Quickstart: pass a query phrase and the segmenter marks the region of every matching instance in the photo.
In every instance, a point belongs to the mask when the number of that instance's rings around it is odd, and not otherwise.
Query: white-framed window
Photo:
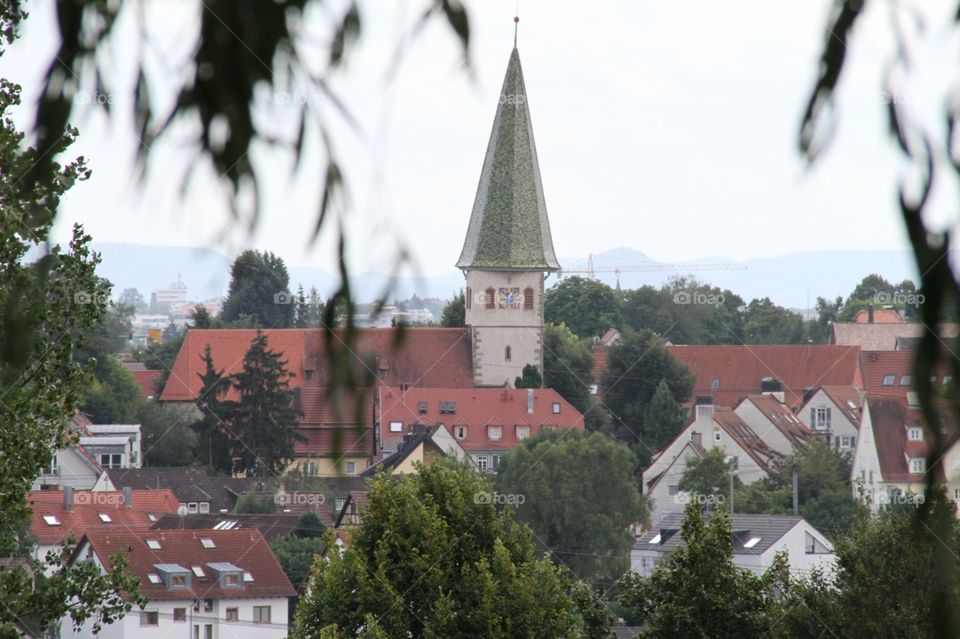
[[[908,439],[911,441],[918,441],[922,440],[922,432],[921,428],[917,427],[910,427],[908,430]]]
[[[58,458],[55,453],[51,458],[51,459],[48,465],[42,472],[42,474],[47,475],[59,475],[59,469]]]
[[[198,509],[199,513],[205,514],[210,512],[210,506],[209,502],[198,502]]]
[[[454,427],[454,434],[456,439],[461,440],[466,439],[467,435],[467,426],[463,425],[459,425]]]
[[[517,440],[522,440],[526,439],[530,437],[530,426],[524,425],[516,425],[516,436]]]
[[[811,422],[810,426],[815,429],[822,430],[830,429],[831,423],[831,409],[828,407],[816,407],[811,409]]]
[[[488,466],[488,459],[487,455],[477,455],[475,459],[478,469],[483,471],[487,470]]]
[[[403,428],[403,422],[397,421],[392,421],[389,426],[390,432],[395,433],[402,432]]]
[[[188,513],[195,514],[198,512],[199,507],[197,502],[189,502],[187,505]]]
[[[342,511],[344,506],[345,500],[345,498],[336,498],[335,503],[335,509],[338,513]]]
[[[345,464],[346,475],[352,475],[356,474],[356,461],[347,461]]]
[[[106,468],[121,468],[123,456],[122,454],[110,454],[104,453],[99,456],[100,460],[100,464]]]
[[[260,624],[267,624],[271,623],[271,606],[267,605],[268,606],[253,606],[253,622]]]
[[[555,414],[560,414],[561,410],[561,404],[558,402],[553,402],[552,405],[552,413]]]
[[[925,458],[912,458],[910,462],[910,469],[911,473],[918,474],[925,472]]]
[[[318,469],[317,462],[313,461],[307,461],[303,464],[304,474],[309,477],[313,477],[317,475]]]
[[[491,425],[487,427],[487,432],[489,440],[498,440],[502,439],[502,426]]]
[[[717,443],[721,442],[721,431],[719,430],[715,430],[714,433],[714,442],[718,442]]]
[[[841,436],[840,441],[839,448],[850,448],[854,447],[855,443],[855,436]]]

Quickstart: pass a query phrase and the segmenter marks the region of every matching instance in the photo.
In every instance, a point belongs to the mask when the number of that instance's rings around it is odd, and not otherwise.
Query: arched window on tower
[[[534,289],[531,287],[526,287],[524,290],[523,309],[530,311],[534,310]]]
[[[495,289],[492,287],[488,287],[485,291],[485,309],[495,309]]]
[[[467,287],[465,297],[465,308],[470,310],[472,301],[472,291],[471,287]]]

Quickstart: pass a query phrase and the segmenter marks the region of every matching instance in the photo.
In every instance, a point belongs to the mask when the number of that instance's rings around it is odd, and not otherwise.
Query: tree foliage
[[[220,316],[223,321],[233,326],[251,328],[288,328],[294,325],[295,300],[289,289],[289,274],[283,259],[267,251],[246,250],[236,258],[231,268],[231,278],[227,296]]]
[[[600,619],[565,570],[556,566],[547,558],[537,558],[532,534],[508,512],[498,512],[489,496],[493,489],[480,474],[465,467],[437,463],[412,475],[397,477],[380,476],[372,481],[368,511],[342,553],[329,553],[326,561],[317,563],[297,612],[293,637],[404,637],[423,638],[602,637],[609,631],[609,617]]]
[[[543,385],[556,391],[580,412],[586,414],[590,405],[590,388],[593,383],[593,355],[586,341],[579,338],[568,328],[564,325],[547,324],[544,328],[543,339],[543,358],[544,362]]]
[[[621,303],[617,292],[602,282],[577,276],[565,278],[546,291],[544,297],[544,307],[545,321],[556,325],[565,324],[573,333],[582,338],[600,337],[610,328],[619,328],[622,324],[620,307]]]
[[[522,375],[515,378],[514,387],[518,389],[530,389],[543,387],[543,378],[538,368],[532,364],[526,364],[522,370]]]
[[[442,311],[440,324],[444,327],[450,328],[465,327],[465,292],[461,289],[444,307]]]
[[[232,449],[232,433],[228,431],[227,423],[229,406],[224,398],[231,388],[230,378],[223,375],[223,370],[215,369],[210,345],[206,344],[203,357],[205,368],[200,377],[202,385],[195,402],[200,417],[191,423],[191,429],[196,434],[197,454],[200,462],[223,474],[229,474],[233,472]]]

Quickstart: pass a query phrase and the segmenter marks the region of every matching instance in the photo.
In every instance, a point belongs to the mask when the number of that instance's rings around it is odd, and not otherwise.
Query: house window
[[[390,432],[396,433],[400,433],[403,429],[403,423],[399,421],[392,421],[389,426]]]
[[[216,548],[216,545],[212,538],[200,538],[201,545],[205,549],[211,549]]]
[[[900,385],[903,386],[909,386],[911,385],[912,377],[911,375],[902,375],[900,379]]]
[[[155,611],[140,611],[140,626],[157,626],[159,621],[159,612],[154,610]]]
[[[552,405],[552,413],[555,414],[560,414],[561,410],[561,404],[558,402],[553,402]]]
[[[892,386],[895,384],[896,376],[895,374],[885,374],[882,380],[882,386]]]
[[[207,612],[211,612],[213,611],[214,601],[213,599],[207,598],[208,599],[204,599],[204,611]]]
[[[540,432],[548,431],[552,432],[556,431],[556,425],[552,424],[542,424],[540,428]]]
[[[223,584],[224,582],[224,587],[231,588],[236,588],[241,586],[241,575],[234,573],[229,573],[224,575]]]
[[[954,500],[958,502],[960,502],[960,488],[955,488],[954,491]]]
[[[493,287],[488,287],[485,291],[484,300],[486,309],[495,309],[495,291]]]
[[[106,468],[122,468],[122,454],[100,454],[100,464]]]
[[[267,624],[271,622],[271,606],[253,606],[253,619],[254,623]]]
[[[311,370],[304,370],[304,377],[306,381],[312,380],[313,376],[313,371]]]
[[[920,428],[914,427],[908,428],[908,439],[911,441],[920,441],[922,438],[922,432]]]
[[[714,378],[712,381],[711,386],[711,390],[714,391],[718,390],[720,384],[720,380],[718,378]]]
[[[204,639],[213,639],[213,624],[204,624]]]
[[[187,504],[188,513],[195,514],[198,512],[198,503],[196,502],[191,502]]]
[[[456,414],[456,402],[439,402],[439,410],[440,414]]]
[[[725,460],[729,467],[735,470],[738,469],[738,456],[728,456]]]
[[[158,550],[162,548],[158,540],[154,539],[147,539],[146,544],[150,550]]]
[[[502,439],[502,426],[488,426],[487,429],[488,438],[492,440],[498,440]]]
[[[335,508],[338,514],[339,513],[343,510],[343,509],[345,502],[345,498],[337,498],[335,501]]]
[[[422,415],[427,414],[428,410],[428,402],[424,401],[419,401],[418,404],[418,413]]]
[[[347,461],[345,465],[346,467],[346,475],[352,475],[356,474],[356,461]]]
[[[523,440],[529,438],[530,434],[530,426],[526,426],[516,425],[516,438],[519,440]]]
[[[485,455],[478,455],[475,459],[477,466],[479,470],[483,471],[487,470],[488,466],[488,457]]]
[[[58,518],[54,515],[44,515],[43,518],[44,522],[49,526],[59,526],[61,523]]]
[[[58,459],[56,455],[53,455],[47,467],[43,469],[42,474],[47,475],[59,475]]]
[[[840,443],[839,448],[850,448],[854,447],[855,443],[855,436],[840,436]]]
[[[305,475],[309,477],[317,476],[317,463],[313,461],[306,461],[303,466]]]
[[[458,425],[454,427],[454,434],[456,439],[461,440],[467,438],[467,426]]]
[[[512,357],[512,353],[511,348],[509,345],[505,347],[504,356],[506,362],[510,362]]]
[[[237,607],[225,608],[225,620],[229,622],[230,621],[238,621],[239,617],[239,610]]]
[[[911,473],[916,474],[925,473],[925,458],[912,458],[910,464],[910,469]]]
[[[714,442],[720,443],[721,439],[721,433],[719,430],[715,430],[717,431],[714,431]]]
[[[173,608],[173,621],[177,623],[181,623],[186,621],[186,608]]]
[[[831,423],[831,409],[828,407],[811,408],[811,427],[820,430],[830,429]]]
[[[534,310],[534,291],[532,287],[528,287],[524,289],[523,306],[524,310],[530,311]]]
[[[186,575],[180,574],[176,574],[171,576],[171,580],[170,585],[171,588],[185,588],[187,585],[187,579]]]

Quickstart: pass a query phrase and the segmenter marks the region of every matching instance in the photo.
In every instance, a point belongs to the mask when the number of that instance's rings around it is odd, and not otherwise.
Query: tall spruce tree
[[[238,462],[235,470],[250,475],[279,474],[293,457],[294,440],[302,437],[296,431],[299,415],[293,404],[294,394],[289,385],[290,379],[295,376],[285,368],[287,362],[281,359],[281,355],[269,350],[266,336],[259,330],[244,358],[242,370],[231,377],[231,382],[239,398],[228,406],[228,422],[236,439],[234,453]]]
[[[203,385],[195,402],[202,416],[190,426],[197,435],[198,455],[201,462],[206,464],[212,469],[227,474],[232,471],[232,452],[235,447],[234,439],[228,429],[227,421],[230,404],[224,398],[231,385],[231,379],[216,369],[212,357],[211,348],[208,343],[205,348],[203,358],[205,365],[204,373],[199,375]]]
[[[665,379],[661,379],[650,402],[644,422],[650,446],[657,450],[661,449],[673,439],[686,425],[686,415],[681,406],[675,399]]]

